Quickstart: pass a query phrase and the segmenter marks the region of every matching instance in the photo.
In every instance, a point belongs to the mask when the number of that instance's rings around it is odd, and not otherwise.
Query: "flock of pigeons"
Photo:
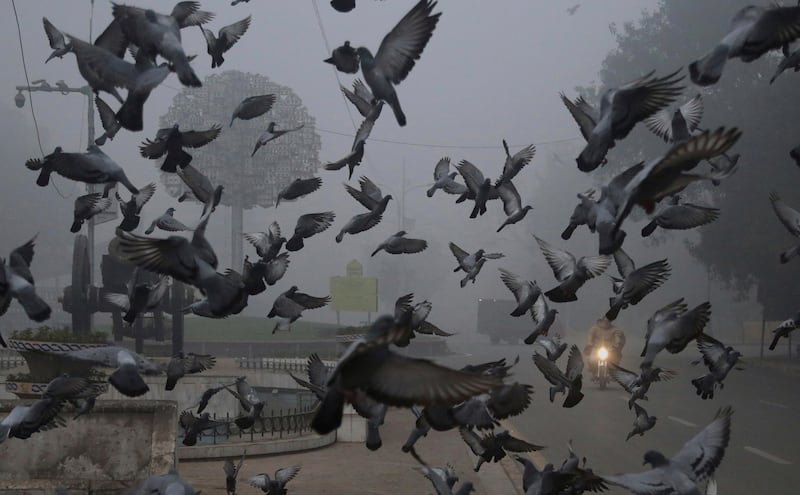
[[[121,104],[116,112],[97,95],[96,102],[105,133],[84,153],[55,149],[51,155],[28,160],[26,167],[39,173],[37,185],[46,186],[52,173],[87,184],[104,184],[104,192],[84,195],[75,200],[73,232],[112,203],[107,196],[118,182],[132,195],[127,202],[117,194],[123,219],[109,251],[136,266],[126,294],[110,294],[109,300],[124,310],[127,323],[160,304],[170,278],[198,288],[205,297],[185,310],[212,319],[241,313],[249,299],[286,275],[290,253],[303,249],[305,240],[331,227],[335,212],[304,214],[287,241],[276,221],[264,232],[244,234],[256,251],[257,261],[246,259],[240,273],[232,268],[220,273],[214,248],[205,237],[205,228],[224,191],[191,164],[192,156],[184,149],[210,145],[223,129],[219,125],[203,130],[181,130],[178,122],[142,143],[141,155],[162,160],[161,171],[177,174],[191,191],[178,200],[193,198],[204,205],[198,222],[190,226],[174,218],[172,207],[154,220],[144,235],[136,234],[142,210],[155,191],[154,183],[138,188],[128,179],[123,168],[100,148],[120,130],[141,131],[144,107],[151,91],[174,72],[185,86],[201,86],[181,43],[182,29],[199,25],[206,41],[213,69],[224,64],[224,56],[247,31],[251,16],[213,32],[203,27],[215,17],[194,1],[182,1],[169,14],[113,3],[113,20],[93,44],[62,32],[44,18],[44,28],[53,51],[48,60],[74,53],[81,74],[96,93],[108,93]],[[501,268],[499,276],[518,302],[511,316],[531,315],[533,331],[524,341],[535,346],[534,363],[551,385],[549,398],[565,393],[564,407],[574,407],[582,401],[583,358],[576,344],[570,347],[564,372],[556,362],[568,346],[547,333],[559,312],[548,304],[576,301],[578,289],[616,264],[607,318],[611,320],[665,283],[671,271],[666,259],[639,266],[623,251],[624,221],[636,205],[653,215],[641,236],[663,229],[689,229],[712,222],[720,215],[717,209],[680,201],[680,193],[693,182],[720,183],[737,171],[739,156],[727,154],[742,135],[736,128],[701,129],[703,102],[699,93],[672,111],[667,109],[684,92],[680,70],[662,77],[652,73],[603,93],[598,105],[560,95],[587,142],[576,161],[579,169],[588,173],[607,163],[606,154],[641,121],[669,145],[661,155],[626,168],[598,190],[582,192],[561,238],[567,241],[581,224],[598,234],[598,254],[579,258],[539,237],[534,238],[559,284],[544,292],[532,281]],[[450,335],[426,320],[433,307],[428,300],[414,304],[412,293],[397,300],[394,315],[380,316],[364,335],[354,341],[331,370],[314,354],[308,360],[308,377],[293,377],[320,399],[312,427],[321,435],[339,428],[346,401],[368,420],[367,448],[381,448],[380,431],[388,406],[411,408],[417,423],[401,450],[415,455],[439,495],[472,492],[470,481],[460,485],[452,467],[434,469],[418,457],[413,445],[430,431],[456,430],[479,459],[475,470],[512,452],[529,452],[543,448],[498,429],[501,420],[522,413],[531,403],[532,386],[509,380],[512,365],[503,360],[453,369],[401,354],[392,348],[408,346],[416,333]],[[323,167],[327,170],[349,169],[348,179],[361,161],[370,132],[387,103],[400,127],[407,123],[395,86],[407,77],[430,40],[440,18],[435,0],[419,0],[382,40],[376,52],[344,42],[326,61],[340,71],[364,77],[341,91],[364,118],[348,155]],[[713,420],[670,459],[654,449],[645,453],[646,472],[601,477],[582,465],[573,451],[558,470],[549,464],[539,471],[526,457],[514,456],[524,467],[523,487],[527,495],[577,494],[618,484],[636,494],[697,495],[720,463],[729,440],[732,409],[723,406]],[[690,308],[681,298],[659,309],[647,322],[646,342],[638,372],[613,365],[612,376],[629,393],[636,420],[628,438],[652,429],[657,421],[640,405],[653,383],[673,378],[674,372],[653,365],[660,352],[681,353],[694,340],[709,371],[691,382],[702,399],[710,399],[740,361],[740,352],[702,332],[712,313],[708,301]],[[775,76],[787,68],[800,69],[800,54],[789,52],[789,44],[800,36],[800,7],[747,7],[735,13],[729,32],[710,53],[689,65],[690,80],[701,87],[717,83],[729,58],[750,61],[781,47],[786,55]],[[504,140],[505,163],[494,182],[468,160],[459,161],[452,172],[447,156],[436,163],[428,198],[439,190],[473,204],[470,219],[484,214],[490,201],[501,199],[506,218],[497,231],[521,221],[532,207],[523,203],[513,180],[533,160],[536,149],[532,144],[512,154]],[[123,394],[136,398],[150,390],[140,374],[167,373],[166,389],[171,391],[182,376],[214,367],[214,356],[179,353],[163,368],[124,348],[108,346],[60,354],[93,366],[114,368],[108,382]],[[90,411],[102,387],[83,378],[64,375],[52,381],[38,401],[18,406],[0,422],[0,442],[66,424],[59,414],[66,403],[73,404],[77,417]],[[36,293],[30,268],[34,252],[34,239],[11,252],[0,271],[0,314],[16,298],[33,321],[49,319],[50,307]],[[224,389],[234,395],[247,413],[234,421],[241,430],[252,427],[265,406],[243,377],[208,389],[198,401],[197,415],[187,410],[180,415],[185,445],[194,445],[203,431],[221,426],[202,411],[214,395]],[[377,226],[391,198],[367,177],[361,177],[357,188],[345,183],[345,190],[366,209],[343,224],[335,242]],[[324,307],[330,298],[309,296],[294,286],[276,299],[268,316],[279,318],[274,330],[286,330],[305,310]],[[504,257],[502,253],[469,252],[450,242],[464,285],[476,279],[486,261]],[[428,243],[400,231],[377,245],[372,255],[419,253]],[[277,100],[270,94],[249,96],[233,111],[230,124],[264,116]],[[196,493],[176,472],[147,479],[135,493]],[[249,478],[266,493],[280,494],[300,470],[295,466]],[[300,198],[321,188],[321,178],[296,179],[280,192],[276,204]],[[800,238],[800,214],[772,195],[776,215],[792,234]],[[280,128],[270,121],[253,152],[299,127]],[[224,463],[228,493],[233,493],[243,461]],[[775,343],[800,324],[796,317],[775,330]],[[156,230],[193,232],[190,239],[175,234],[163,239],[148,236]],[[331,1],[332,7],[344,12],[354,9],[355,1]],[[800,253],[800,244],[781,254],[782,263]],[[159,275],[155,281],[145,276],[145,270]],[[124,99],[116,89],[128,89]]]

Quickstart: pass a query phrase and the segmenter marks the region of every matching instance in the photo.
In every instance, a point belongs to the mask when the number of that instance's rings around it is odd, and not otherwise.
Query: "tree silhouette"
[[[183,130],[206,129],[217,123],[224,126],[220,136],[207,146],[189,151],[194,157],[191,164],[205,174],[214,185],[224,185],[222,204],[232,208],[231,232],[232,236],[232,268],[241,270],[242,256],[242,223],[243,211],[258,206],[266,208],[274,205],[278,192],[296,178],[313,176],[319,165],[320,138],[315,129],[315,120],[291,88],[275,83],[265,76],[237,71],[227,71],[206,77],[201,88],[185,88],[174,97],[172,105],[160,119],[160,127],[169,127],[178,122]],[[249,120],[236,120],[229,128],[232,112],[245,97],[274,93],[277,99],[271,110],[262,116]],[[273,120],[279,129],[303,125],[302,129],[287,134],[267,144],[251,157],[257,139]],[[168,193],[175,198],[186,190],[178,175],[163,173],[162,180]]]

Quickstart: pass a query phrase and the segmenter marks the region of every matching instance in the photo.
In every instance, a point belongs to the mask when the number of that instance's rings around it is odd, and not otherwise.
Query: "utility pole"
[[[69,87],[63,80],[57,81],[53,87],[45,80],[38,80],[30,85],[16,86],[17,94],[14,99],[16,106],[21,109],[25,104],[25,97],[22,91],[33,92],[40,92],[59,93],[63,95],[68,95],[72,93],[78,93],[87,97],[87,121],[88,127],[87,138],[87,146],[94,145],[95,136],[94,121],[93,90],[87,85],[80,87]],[[89,266],[89,285],[93,287],[95,278],[95,226],[116,219],[116,205],[112,205],[108,210],[89,219],[87,227]],[[86,184],[87,193],[98,192],[102,188],[94,184]],[[93,322],[93,315],[90,313],[90,328]],[[108,193],[113,196],[114,189]]]

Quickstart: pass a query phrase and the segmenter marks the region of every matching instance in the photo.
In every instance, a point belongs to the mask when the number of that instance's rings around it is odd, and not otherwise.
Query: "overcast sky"
[[[418,257],[426,267],[442,267],[404,288],[441,303],[438,317],[454,325],[469,325],[474,319],[474,301],[479,297],[508,296],[492,266],[476,285],[460,291],[446,242],[453,240],[473,251],[480,247],[502,250],[510,255],[502,264],[549,286],[554,281],[529,234],[534,232],[558,244],[577,193],[592,185],[590,178],[576,171],[572,160],[582,144],[576,127],[557,96],[562,91],[573,96],[575,86],[587,86],[596,80],[603,58],[616,44],[608,24],[635,21],[655,0],[623,0],[584,2],[573,16],[565,10],[576,2],[533,0],[441,0],[436,10],[444,13],[420,60],[397,89],[409,125],[399,128],[389,111],[379,120],[369,142],[366,158],[354,175],[366,174],[396,197],[380,226],[335,246],[332,239],[343,223],[361,208],[341,188],[346,174],[320,171],[325,183],[321,191],[276,211],[257,208],[245,214],[245,231],[262,230],[275,218],[289,234],[298,214],[334,209],[338,216],[334,226],[293,257],[287,279],[259,300],[268,305],[280,289],[295,283],[308,292],[326,293],[329,276],[344,274],[344,266],[352,257],[364,260],[381,240],[398,229],[402,170],[406,163],[406,216],[416,220],[410,235],[429,238],[432,248]],[[208,26],[214,30],[252,14],[250,30],[226,56],[223,68],[259,73],[293,89],[315,118],[322,141],[321,162],[339,160],[349,149],[353,138],[329,132],[352,134],[361,117],[346,110],[332,66],[321,61],[328,56],[312,0],[255,0],[231,8],[229,0],[203,1],[203,7],[218,14]],[[433,166],[444,155],[477,163],[490,176],[498,175],[503,163],[502,138],[506,138],[514,151],[525,144],[536,143],[539,151],[531,166],[522,172],[518,183],[524,201],[535,206],[532,214],[499,237],[493,233],[503,218],[498,202],[485,217],[470,222],[468,205],[452,205],[452,197],[426,198],[424,184],[430,183]],[[30,79],[65,80],[71,87],[84,85],[71,55],[43,64],[50,51],[40,17],[46,16],[64,32],[88,39],[91,14],[90,0],[18,0],[17,6]],[[415,2],[408,0],[358,0],[358,8],[347,14],[335,12],[325,0],[317,0],[322,25],[332,48],[347,40],[376,50],[382,38]],[[145,130],[136,134],[124,130],[103,149],[125,168],[135,185],[160,180],[153,162],[138,156],[138,143],[156,133],[159,116],[165,112],[181,85],[173,75],[152,94],[145,107]],[[35,94],[34,101],[46,153],[58,146],[74,152],[85,148],[85,99],[75,95]],[[0,34],[3,43],[0,104],[13,108],[14,85],[24,84],[16,27],[9,3]],[[225,267],[229,262],[229,208],[220,208],[210,224],[210,236]],[[183,30],[184,50],[200,55],[193,65],[201,80],[213,72],[199,28]],[[71,209],[74,196],[82,191],[61,177],[54,180],[70,198],[61,200],[51,189],[36,189],[31,176],[31,193],[42,197],[44,207]],[[97,36],[111,19],[111,2],[98,0],[94,6],[93,35]],[[160,189],[144,213],[143,226],[175,202]],[[580,256],[596,250],[596,238],[580,232],[569,246]],[[589,304],[592,315],[606,304],[609,286],[604,278]],[[33,127],[29,103],[2,126]],[[564,189],[555,205],[537,202],[536,191],[552,195],[554,184]],[[677,252],[678,272],[697,273],[697,268],[684,252]],[[183,204],[175,215],[192,222],[197,206]],[[135,4],[167,12],[172,3],[150,0]],[[113,223],[98,227],[98,239],[108,241],[113,235]],[[385,255],[375,257],[372,263],[412,263]],[[332,311],[313,312],[313,319],[331,321]],[[629,249],[635,254],[649,252],[639,241]],[[339,74],[342,84],[350,85],[354,76]],[[567,164],[554,161],[553,152],[567,157]],[[263,313],[251,305],[250,314]],[[27,154],[39,155],[35,146]]]

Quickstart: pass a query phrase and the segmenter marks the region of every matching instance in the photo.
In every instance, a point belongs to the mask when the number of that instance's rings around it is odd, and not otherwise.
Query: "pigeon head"
[[[668,461],[665,456],[661,453],[657,451],[649,450],[644,455],[644,460],[643,464],[650,464],[654,468],[664,465],[668,464]]]
[[[267,131],[271,133],[274,132],[276,124],[274,121],[272,121],[268,124]]]
[[[168,215],[172,215],[175,211],[175,210],[176,209],[171,207],[167,209],[166,212]]]
[[[485,250],[483,249],[479,249],[480,250],[476,251],[475,256],[478,260],[484,256],[485,252]]]

